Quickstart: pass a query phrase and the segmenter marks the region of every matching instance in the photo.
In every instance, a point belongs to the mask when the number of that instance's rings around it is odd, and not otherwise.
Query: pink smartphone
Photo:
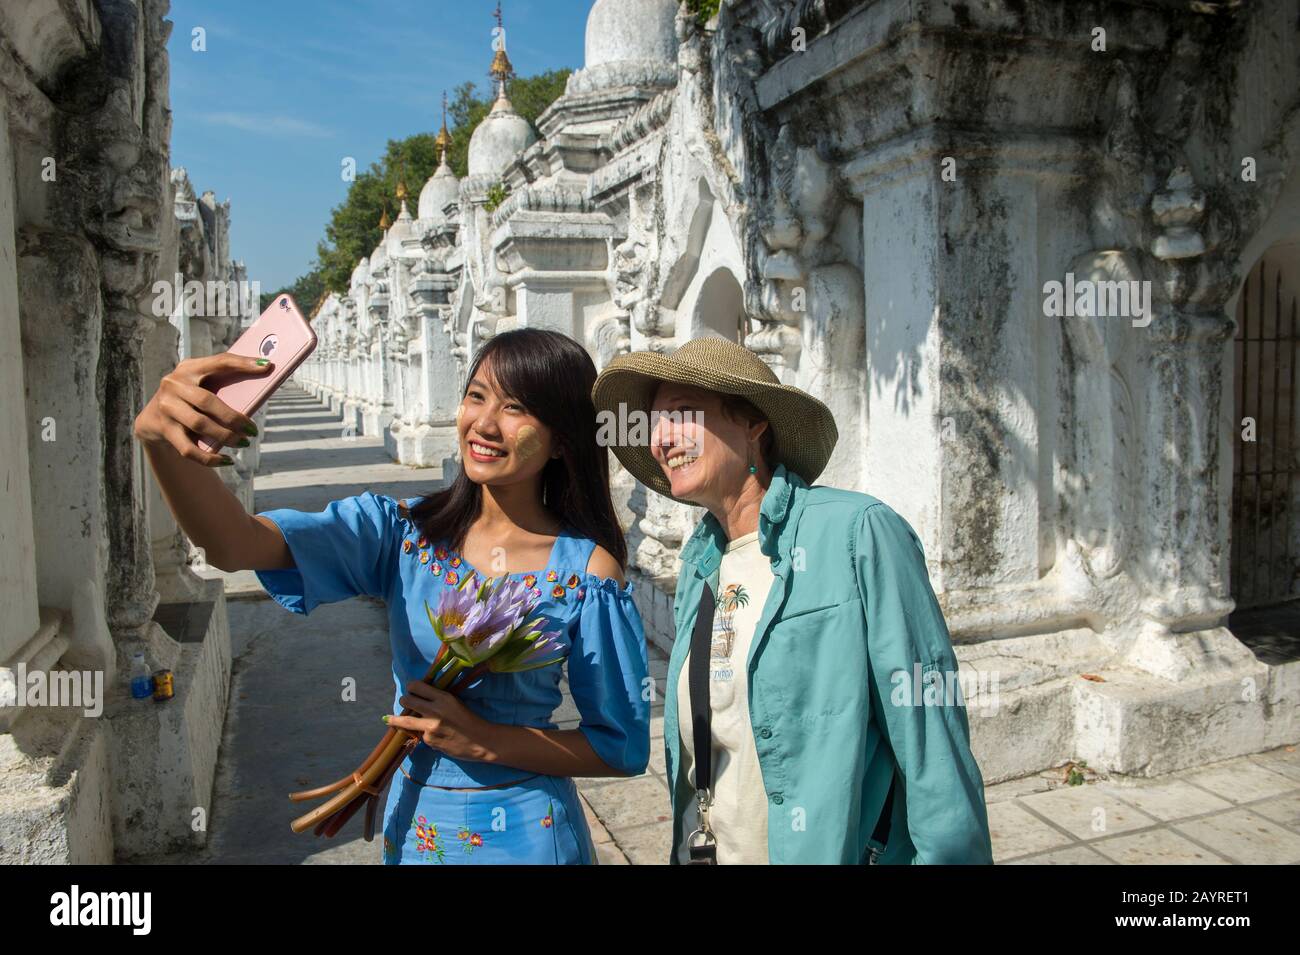
[[[312,352],[317,344],[317,336],[290,295],[280,294],[251,326],[239,338],[228,351],[232,354],[269,359],[275,366],[269,375],[227,374],[209,376],[202,385],[232,408],[250,417]],[[214,445],[205,437],[198,441],[199,446],[210,453],[218,453],[220,446]]]

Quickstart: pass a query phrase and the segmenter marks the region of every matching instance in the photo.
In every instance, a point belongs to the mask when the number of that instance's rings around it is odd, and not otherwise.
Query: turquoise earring
[[[750,464],[748,468],[750,474],[755,474],[757,469],[755,465]]]

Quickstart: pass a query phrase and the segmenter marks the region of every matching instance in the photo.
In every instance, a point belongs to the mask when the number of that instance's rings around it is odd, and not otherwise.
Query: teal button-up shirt
[[[770,863],[863,864],[891,782],[896,784],[889,838],[878,863],[992,864],[992,851],[981,775],[970,749],[968,717],[959,692],[914,692],[917,687],[949,686],[955,679],[957,663],[946,624],[930,584],[920,541],[909,524],[886,504],[867,494],[808,484],[779,464],[761,503],[758,537],[775,575],[752,640],[747,666],[751,722],[768,804],[768,842]],[[726,542],[720,523],[707,513],[683,550],[675,603],[675,641],[668,668],[664,733],[667,777],[673,793],[673,865],[685,836],[682,817],[694,796],[693,781],[682,777],[677,691],[705,581],[717,593],[720,561]]]

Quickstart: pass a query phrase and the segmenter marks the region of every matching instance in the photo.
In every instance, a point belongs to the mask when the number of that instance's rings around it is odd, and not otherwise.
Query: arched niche
[[[718,267],[707,277],[701,287],[692,312],[691,337],[703,337],[709,335],[716,335],[743,345],[749,329],[744,310],[742,287],[728,267]]]

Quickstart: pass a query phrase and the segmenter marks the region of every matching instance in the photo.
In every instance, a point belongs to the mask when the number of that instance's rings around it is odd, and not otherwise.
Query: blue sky
[[[466,80],[478,83],[480,96],[488,92],[495,0],[173,0],[169,18],[175,25],[169,42],[172,120],[171,165],[186,167],[197,194],[212,189],[219,201],[232,200],[231,253],[269,293],[308,270],[332,208],[343,200],[348,184],[340,177],[344,157],[354,157],[359,172],[382,155],[387,140],[439,128],[442,95]],[[593,0],[501,0],[508,52],[518,75],[582,66],[586,18]],[[206,30],[206,52],[192,50],[194,28]],[[414,197],[423,183],[409,184]]]

